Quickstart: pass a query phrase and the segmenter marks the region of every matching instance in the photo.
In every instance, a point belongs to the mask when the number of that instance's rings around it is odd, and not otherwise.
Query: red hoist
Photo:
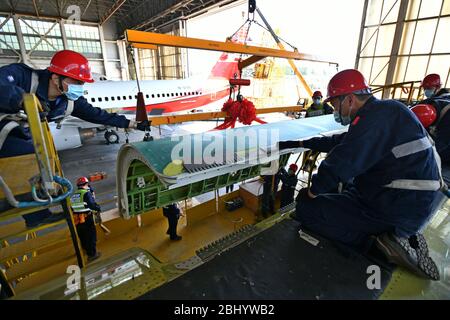
[[[223,112],[227,113],[224,123],[213,129],[216,130],[221,130],[230,128],[234,128],[237,121],[245,125],[251,125],[253,121],[263,124],[267,123],[256,116],[256,110],[254,104],[250,101],[244,98],[240,93],[240,86],[250,86],[250,80],[246,79],[230,79],[230,96],[227,102],[225,102],[221,110]],[[232,97],[232,95],[236,86],[238,86],[238,93],[235,100]]]
[[[253,103],[243,97],[240,93],[241,86],[250,86],[250,80],[240,78],[242,74],[242,70],[239,71],[239,78],[229,79],[230,89],[230,95],[228,101],[224,103],[221,111],[228,113],[223,123],[212,130],[221,130],[230,128],[234,128],[237,121],[245,125],[251,125],[255,121],[261,124],[267,123],[256,116],[256,109]],[[249,0],[249,16],[247,20],[229,39],[234,39],[239,32],[240,35],[244,34],[244,44],[247,44],[248,34],[252,22],[254,22],[254,12],[256,9],[256,0]],[[247,31],[242,32],[243,28],[248,23]],[[234,99],[234,95],[236,87],[238,88],[236,97]],[[250,19],[250,14],[253,14],[253,19]],[[239,60],[242,61],[242,54]]]

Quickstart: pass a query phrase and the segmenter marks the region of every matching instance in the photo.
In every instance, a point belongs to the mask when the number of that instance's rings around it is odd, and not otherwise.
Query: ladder
[[[51,280],[66,273],[67,267],[74,264],[83,269],[85,264],[68,197],[72,187],[68,181],[64,179],[62,169],[49,127],[46,119],[40,119],[39,112],[43,110],[38,99],[32,94],[24,94],[24,107],[35,150],[35,154],[30,154],[6,158],[0,158],[0,175],[4,182],[0,189],[0,281],[3,297],[9,297],[40,284]],[[38,211],[48,208],[53,214],[56,210],[65,217],[59,221],[27,229],[23,220],[18,217]],[[36,189],[33,185],[39,178],[39,185],[54,192],[50,195],[54,201],[44,201],[37,196]],[[30,193],[35,201],[23,201],[30,198]]]

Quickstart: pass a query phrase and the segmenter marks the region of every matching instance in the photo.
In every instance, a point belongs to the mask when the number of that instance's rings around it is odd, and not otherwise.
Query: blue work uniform
[[[39,99],[48,113],[46,117],[49,122],[56,121],[64,117],[68,103],[68,98],[64,95],[59,96],[56,100],[52,101],[48,100],[48,89],[51,72],[47,70],[35,70],[24,64],[11,64],[0,68],[0,118],[2,114],[14,114],[23,109],[22,102],[24,93],[32,92],[32,75],[34,71],[38,77],[38,83],[36,91],[36,95]],[[124,116],[118,115],[115,113],[109,113],[99,108],[94,107],[83,97],[81,97],[74,102],[71,115],[89,122],[123,128],[129,127],[129,120]],[[34,153],[34,148],[28,127],[18,126],[10,131],[0,149],[0,158],[16,156],[27,154]],[[49,210],[43,210],[38,212],[32,213],[24,216],[27,226],[31,227],[51,216]],[[10,120],[4,119],[0,121],[0,132]]]
[[[169,237],[173,240],[177,238],[178,237],[177,232],[177,226],[179,218],[181,213],[180,210],[176,204],[170,204],[170,205],[163,207],[163,214],[168,220],[168,229],[166,233],[167,234],[171,236]]]
[[[411,236],[419,231],[427,221],[432,213],[432,204],[442,185],[440,166],[435,155],[435,151],[426,131],[411,111],[401,103],[393,100],[381,100],[371,97],[358,111],[347,132],[329,137],[314,138],[303,142],[304,147],[329,153],[318,169],[318,173],[313,176],[310,191],[318,197],[301,201],[297,205],[296,215],[305,227],[329,238],[352,246],[363,251],[367,250],[370,244],[370,236],[388,232],[392,232],[401,237]],[[353,181],[342,193],[336,193],[338,184]]]
[[[280,208],[282,208],[294,202],[294,195],[296,187],[298,180],[296,174],[290,175],[283,167],[278,173],[277,175],[282,182],[281,193],[280,204]]]
[[[68,103],[68,98],[64,95],[59,96],[56,100],[52,101],[48,100],[48,89],[51,72],[47,70],[35,70],[24,64],[12,64],[0,68],[0,114],[14,114],[23,108],[22,104],[23,94],[31,91],[31,79],[33,71],[37,72],[39,79],[39,84],[36,91],[36,94],[44,108],[48,108],[47,120],[51,122],[59,120],[64,117]],[[81,119],[92,123],[122,128],[128,128],[129,124],[129,120],[124,116],[109,112],[93,106],[82,96],[74,102],[74,107],[71,115]],[[34,152],[31,137],[28,128],[20,127],[15,127],[9,134],[0,150],[0,157],[9,157],[32,153]],[[0,123],[0,131],[9,121],[3,119]]]
[[[440,156],[443,163],[450,164],[450,112],[448,112],[450,109],[450,95],[449,91],[445,89],[441,89],[436,95],[432,97],[421,102],[421,103],[426,104],[431,104],[436,108],[437,112],[437,121],[432,125],[428,129],[436,144],[436,148]]]

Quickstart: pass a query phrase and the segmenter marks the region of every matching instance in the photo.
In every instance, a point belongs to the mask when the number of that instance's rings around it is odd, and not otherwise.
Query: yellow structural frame
[[[196,113],[175,115],[161,116],[150,116],[149,120],[153,126],[186,122],[195,121],[200,121],[227,117],[227,112],[203,112],[201,113]],[[280,107],[264,108],[256,109],[256,114],[262,114],[282,112],[299,112],[303,110],[302,106],[290,106],[286,107]]]
[[[293,51],[281,50],[270,48],[252,46],[225,41],[225,42],[178,36],[140,31],[127,29],[125,32],[125,37],[127,41],[131,46],[150,45],[157,45],[197,49],[235,53],[253,55],[261,57],[273,57],[289,59],[322,62],[329,62],[314,55],[300,53],[295,50]]]

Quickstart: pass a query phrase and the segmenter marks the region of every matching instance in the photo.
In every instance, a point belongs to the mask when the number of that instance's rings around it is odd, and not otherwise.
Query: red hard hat
[[[427,128],[434,123],[437,118],[437,113],[436,109],[433,105],[429,104],[418,104],[411,109],[425,128]]]
[[[323,96],[321,92],[322,91],[315,91],[313,94],[312,98],[316,98],[318,97],[322,98]]]
[[[423,80],[421,84],[422,87],[427,88],[432,88],[439,87],[442,85],[440,77],[438,74],[428,74]]]
[[[90,83],[94,82],[89,65],[88,60],[82,55],[76,52],[69,50],[62,50],[55,53],[51,60],[50,66],[46,69],[54,73],[85,82],[89,82]]]
[[[87,184],[89,181],[87,177],[81,177],[79,179],[78,177],[76,184],[78,185],[76,186],[81,186]]]
[[[294,163],[290,165],[289,168],[290,169],[294,171],[295,173],[297,171],[298,167],[295,163]]]
[[[329,102],[332,98],[352,93],[368,94],[372,93],[364,77],[358,70],[352,69],[347,69],[349,70],[344,70],[338,73],[329,81],[327,89],[327,98],[324,102]]]

